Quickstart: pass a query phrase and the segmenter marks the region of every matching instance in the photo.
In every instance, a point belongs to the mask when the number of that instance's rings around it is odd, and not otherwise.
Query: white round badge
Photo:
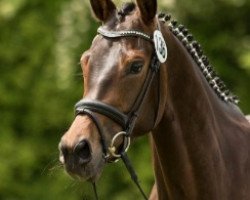
[[[156,54],[160,62],[163,63],[167,60],[167,47],[164,39],[162,34],[159,30],[155,30],[154,33],[154,43]]]

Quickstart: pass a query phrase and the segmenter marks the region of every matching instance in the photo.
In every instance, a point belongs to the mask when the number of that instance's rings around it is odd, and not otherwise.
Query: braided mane
[[[236,104],[238,104],[239,100],[238,97],[231,93],[227,88],[225,84],[219,77],[211,65],[207,57],[203,53],[203,51],[200,44],[195,40],[194,39],[193,35],[188,33],[190,32],[183,26],[185,25],[177,25],[177,21],[174,20],[170,21],[171,17],[171,15],[163,13],[159,13],[158,15],[158,19],[162,22],[164,23],[169,21],[171,22],[167,25],[170,30],[179,40],[184,46],[197,64],[203,75],[209,84],[210,86],[215,92],[219,98],[226,102],[230,102]],[[135,10],[136,6],[136,4],[132,2],[128,2],[130,3],[125,3],[122,7],[118,12],[118,17],[119,15],[121,21],[125,16],[130,14],[131,12]]]
[[[230,102],[238,105],[239,99],[229,91],[224,83],[218,76],[213,68],[209,62],[208,58],[204,55],[201,46],[188,31],[189,30],[184,27],[184,25],[177,25],[177,21],[173,20],[168,24],[168,26],[171,32],[175,35],[188,51],[189,53],[197,64],[203,75],[209,84],[210,86],[221,99],[226,102]],[[159,14],[158,15],[158,19],[164,23],[170,20],[172,15],[161,13]]]

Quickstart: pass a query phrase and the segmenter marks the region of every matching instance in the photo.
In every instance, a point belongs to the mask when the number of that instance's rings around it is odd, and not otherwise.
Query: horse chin
[[[83,182],[83,181],[92,182],[92,183],[97,181],[100,177],[104,166],[105,164],[104,159],[101,158],[97,159],[97,158],[90,161],[87,165],[79,166],[75,167],[75,170],[66,169],[68,168],[66,167],[65,166],[66,172],[74,179]]]

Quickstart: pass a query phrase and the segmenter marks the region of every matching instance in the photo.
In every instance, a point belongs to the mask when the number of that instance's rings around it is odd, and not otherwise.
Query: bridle
[[[96,126],[99,133],[103,151],[105,162],[113,162],[120,158],[122,159],[126,167],[129,172],[132,179],[137,186],[145,200],[147,198],[140,185],[136,174],[126,153],[129,148],[130,144],[130,140],[131,134],[134,128],[140,110],[151,85],[155,76],[159,70],[160,65],[163,60],[159,56],[161,53],[165,63],[167,55],[167,51],[165,42],[162,35],[160,39],[158,34],[154,34],[154,39],[150,36],[142,32],[133,30],[125,31],[110,31],[106,30],[102,27],[99,27],[97,32],[101,35],[106,38],[111,38],[134,37],[141,38],[154,43],[156,53],[153,53],[151,60],[150,66],[148,71],[143,85],[141,90],[136,99],[131,109],[128,114],[123,113],[114,107],[105,103],[95,100],[83,99],[76,103],[75,108],[75,115],[86,115],[93,121]],[[107,146],[102,127],[95,113],[103,115],[109,118],[121,126],[122,131],[116,134],[113,138],[109,147]],[[117,153],[117,149],[114,144],[118,137],[123,136],[123,144]],[[93,183],[96,199],[98,199],[95,183],[94,185]]]
[[[140,185],[136,174],[130,162],[126,153],[129,148],[130,144],[130,138],[133,130],[141,108],[151,85],[155,76],[159,70],[160,65],[163,61],[159,56],[160,53],[162,57],[164,57],[164,63],[167,56],[167,51],[165,42],[161,34],[159,39],[159,30],[155,35],[154,33],[154,38],[142,32],[133,30],[123,31],[111,31],[107,30],[100,26],[97,31],[97,32],[105,38],[111,38],[134,37],[141,38],[149,41],[154,44],[156,52],[152,56],[150,66],[147,73],[145,80],[141,89],[130,111],[126,114],[120,111],[114,107],[105,103],[101,102],[97,100],[83,99],[76,103],[75,108],[75,115],[86,115],[93,121],[96,126],[99,133],[103,151],[105,162],[114,162],[121,158],[130,174],[132,179],[135,183],[146,200],[147,198]],[[97,113],[105,116],[112,120],[116,123],[122,127],[122,131],[115,134],[111,141],[111,145],[107,146],[103,130],[97,117],[94,113]],[[115,142],[119,137],[123,137],[123,144],[118,149],[114,146]],[[94,188],[96,199],[98,199],[95,185],[94,183]]]

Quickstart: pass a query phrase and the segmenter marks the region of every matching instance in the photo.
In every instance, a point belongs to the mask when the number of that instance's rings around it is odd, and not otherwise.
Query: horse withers
[[[152,139],[152,144],[155,178],[155,183],[150,198],[164,200],[168,199],[227,200],[250,200],[250,124],[237,106],[238,99],[227,90],[225,85],[215,73],[207,58],[203,53],[200,46],[188,32],[183,25],[177,25],[176,20],[166,24],[170,17],[163,14],[157,16],[157,0],[138,0],[134,3],[127,3],[119,11],[111,0],[90,0],[94,15],[103,23],[94,39],[90,48],[81,56],[81,64],[84,77],[84,92],[83,99],[76,104],[76,116],[70,128],[63,136],[59,145],[60,153],[60,160],[69,174],[77,179],[86,180],[93,182],[97,181],[105,164],[123,158],[130,144],[130,138],[134,138],[150,132]]]

